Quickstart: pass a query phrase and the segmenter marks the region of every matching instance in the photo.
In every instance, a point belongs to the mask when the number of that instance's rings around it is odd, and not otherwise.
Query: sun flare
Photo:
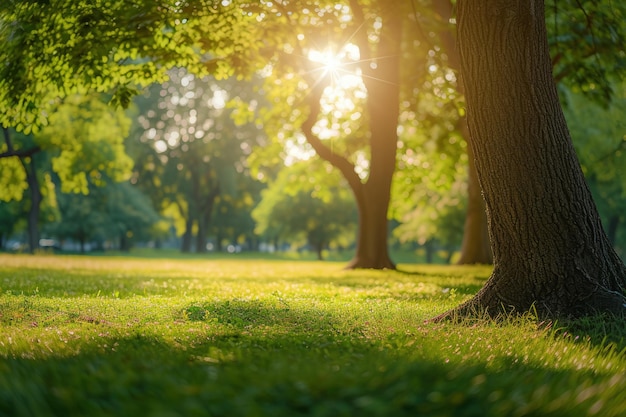
[[[313,62],[320,64],[322,70],[326,73],[332,73],[338,71],[343,65],[341,57],[329,50],[321,51],[315,50],[311,50],[309,53],[308,58]]]
[[[359,60],[359,51],[357,46],[352,44],[346,44],[338,53],[330,48],[322,50],[313,49],[309,51],[307,56],[309,60],[317,65],[315,71],[320,73],[321,77],[330,77],[332,86],[347,89],[353,88],[361,82],[360,72],[354,64]]]

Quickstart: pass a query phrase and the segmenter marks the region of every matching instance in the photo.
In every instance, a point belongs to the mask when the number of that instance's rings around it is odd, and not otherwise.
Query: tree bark
[[[626,268],[613,249],[602,227],[599,216],[576,156],[561,108],[552,74],[546,32],[543,0],[458,0],[458,39],[466,96],[470,141],[486,203],[494,260],[494,270],[488,281],[475,297],[455,310],[445,313],[436,319],[479,312],[495,316],[509,312],[521,313],[534,309],[542,318],[577,317],[602,311],[622,315],[625,311]]]

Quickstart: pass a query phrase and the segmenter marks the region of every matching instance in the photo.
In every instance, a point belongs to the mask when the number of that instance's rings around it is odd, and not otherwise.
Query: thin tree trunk
[[[429,240],[424,243],[423,247],[425,252],[425,261],[428,265],[433,263],[434,253],[434,245],[432,241],[433,240]]]
[[[477,311],[496,316],[504,312],[520,313],[533,309],[542,317],[576,317],[601,311],[623,315],[625,311],[626,268],[613,249],[602,227],[598,213],[576,157],[559,101],[552,73],[546,33],[543,0],[458,0],[458,37],[466,95],[470,140],[486,202],[494,259],[494,270],[489,280],[474,298],[460,307],[437,318],[471,314]]]
[[[198,228],[196,236],[196,253],[206,253],[207,249],[206,245],[207,243],[207,233],[206,235],[207,225],[206,220],[203,216],[199,216],[197,224],[198,224]]]
[[[315,245],[316,252],[317,258],[319,261],[323,261],[323,247],[324,247],[323,243],[320,243]]]
[[[187,218],[185,221],[185,230],[182,237],[181,248],[181,252],[186,253],[191,253],[192,239],[193,223],[193,219]]]
[[[479,182],[474,162],[474,156],[470,145],[467,149],[469,163],[468,168],[468,181],[467,185],[468,195],[468,204],[464,226],[464,231],[460,257],[456,264],[492,264],[493,258],[488,231],[486,209]],[[464,81],[461,75],[461,63],[456,44],[456,38],[453,24],[443,26],[439,34],[441,42],[448,57],[448,64],[457,74],[457,90],[461,95],[465,95]],[[450,22],[455,16],[455,7],[451,0],[437,0],[432,6],[443,22]],[[465,118],[460,118],[458,126],[459,132],[469,145],[469,131]],[[428,38],[423,37],[423,41],[430,42]]]
[[[468,153],[468,204],[464,226],[464,231],[460,257],[456,264],[492,264],[493,260],[488,229],[485,203],[482,194],[474,161],[474,156],[469,145],[467,149]],[[469,135],[466,128],[462,129],[465,139],[469,139]]]
[[[196,244],[196,253],[207,253],[207,234],[208,228],[211,222],[213,210],[215,204],[215,200],[219,194],[220,190],[219,185],[213,185],[208,196],[200,207],[198,219],[198,230]]]
[[[620,217],[617,215],[613,215],[609,218],[607,226],[607,235],[609,240],[613,246],[615,246],[617,237],[617,232],[620,222]]]
[[[32,255],[39,247],[39,218],[42,196],[36,171],[36,166],[33,155],[28,163],[24,158],[19,158],[22,164],[26,173],[26,177],[30,193],[31,203],[28,215],[28,235],[29,251]]]

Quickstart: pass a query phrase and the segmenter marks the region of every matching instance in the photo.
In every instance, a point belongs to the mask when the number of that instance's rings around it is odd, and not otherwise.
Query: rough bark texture
[[[543,0],[458,0],[458,41],[466,92],[471,143],[487,207],[494,259],[494,272],[482,290],[470,301],[440,318],[457,314],[464,315],[479,311],[495,316],[505,311],[523,312],[533,308],[543,317],[576,317],[600,311],[623,315],[625,310],[626,268],[612,248],[604,232],[595,206],[576,157],[558,98],[552,74],[545,27]]]

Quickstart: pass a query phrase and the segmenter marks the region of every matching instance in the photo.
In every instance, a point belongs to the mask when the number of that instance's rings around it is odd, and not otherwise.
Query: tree
[[[234,179],[235,185],[228,185],[229,192],[222,195],[217,199],[214,215],[214,220],[209,230],[209,235],[215,239],[215,249],[219,251],[223,250],[223,243],[228,242],[241,245],[248,250],[258,250],[258,236],[254,233],[255,223],[251,213],[261,199],[261,191],[267,186],[251,176],[249,171],[246,167],[242,172],[237,174]]]
[[[4,200],[22,198],[21,191],[28,190],[30,195],[30,205],[28,217],[28,227],[29,247],[31,252],[37,249],[39,240],[39,223],[41,207],[44,197],[42,190],[45,172],[52,172],[59,177],[62,190],[67,192],[88,193],[88,180],[95,184],[102,184],[104,175],[118,181],[128,177],[132,162],[124,152],[123,141],[130,125],[129,121],[121,110],[114,110],[96,96],[71,96],[54,106],[54,113],[49,116],[49,124],[35,134],[27,135],[4,128],[5,152],[0,153],[1,165],[14,171],[2,180],[6,185],[6,189],[1,195]],[[9,167],[19,163],[20,167]]]
[[[309,161],[302,161],[282,169],[275,182],[262,192],[262,200],[251,214],[257,223],[256,233],[274,242],[280,239],[290,239],[294,242],[303,241],[314,249],[320,261],[323,257],[322,252],[331,244],[343,242],[345,235],[352,233],[356,223],[355,206],[345,189],[345,183],[336,175],[326,175],[324,187],[320,186],[318,179],[310,175],[313,163]]]
[[[563,114],[552,73],[552,64],[548,47],[543,0],[462,1],[458,1],[458,44],[466,92],[468,122],[477,169],[486,202],[494,259],[494,270],[486,284],[471,300],[438,318],[481,311],[493,316],[509,311],[524,312],[534,308],[543,317],[579,316],[600,312],[625,314],[626,268],[613,249],[602,227],[599,216],[575,153]]]
[[[16,230],[20,216],[19,217],[20,210],[19,203],[15,201],[7,202],[0,201],[0,250],[5,249],[6,242]]]
[[[269,131],[268,135],[282,138],[286,141],[299,142],[302,135],[306,141],[305,150],[313,150],[343,175],[355,198],[359,213],[357,248],[349,268],[395,268],[388,251],[388,213],[392,180],[396,161],[398,116],[400,109],[400,84],[404,24],[408,17],[408,9],[382,1],[367,2],[354,0],[343,4],[335,2],[266,2],[248,12],[259,22],[255,30],[258,38],[264,40],[262,45],[254,45],[262,52],[269,69],[268,102],[272,109],[263,113],[261,119]],[[347,88],[342,79],[347,73],[351,78],[352,86]],[[279,126],[275,129],[271,126],[272,122]]]
[[[101,246],[106,241],[114,241],[121,250],[130,250],[133,241],[143,238],[147,240],[150,236],[150,229],[160,218],[153,208],[149,199],[136,188],[127,182],[116,182],[107,180],[106,184],[97,185],[89,184],[89,191],[86,195],[81,193],[67,193],[57,192],[58,209],[60,214],[60,220],[45,227],[45,233],[61,240],[71,239],[79,243],[81,253],[85,251],[87,243],[96,242]]]
[[[611,100],[614,91],[610,76],[622,74],[626,66],[626,58],[623,53],[616,52],[616,46],[626,43],[623,16],[626,10],[623,3],[614,3],[574,0],[552,1],[547,8],[547,26],[554,77],[559,84],[560,89],[571,87],[582,89],[587,97],[604,104]],[[424,10],[418,10],[417,23],[420,40],[430,45],[429,54],[442,54],[446,58],[439,61],[455,72],[458,76],[456,82],[451,84],[460,95],[464,94],[463,78],[459,76],[460,62],[456,45],[455,4],[450,0],[444,0],[425,5]],[[464,235],[459,263],[492,263],[492,255],[488,240],[485,206],[474,166],[474,158],[471,147],[468,147],[468,203]],[[462,136],[467,141],[468,134],[464,116],[459,118],[458,129]]]
[[[138,119],[140,130],[138,134],[140,143],[131,146],[137,151],[139,146],[150,148],[139,151],[136,169],[138,183],[156,197],[155,203],[162,209],[174,203],[185,222],[181,251],[187,252],[191,251],[193,234],[195,230],[197,252],[205,252],[209,230],[212,225],[216,204],[230,194],[236,194],[238,176],[249,175],[245,159],[255,145],[263,138],[259,129],[252,124],[236,127],[231,117],[232,110],[226,106],[230,95],[246,97],[249,89],[244,83],[231,80],[218,81],[210,77],[200,79],[180,68],[170,72],[170,80],[164,84],[152,86],[144,96],[136,98],[140,113]]]
[[[565,114],[572,133],[572,138],[580,159],[584,173],[598,207],[608,238],[623,259],[626,249],[626,180],[625,174],[626,160],[623,115],[626,111],[626,89],[623,85],[614,89],[617,93],[608,105],[602,106],[595,102],[590,102],[587,96],[581,91],[562,90],[565,95]]]

